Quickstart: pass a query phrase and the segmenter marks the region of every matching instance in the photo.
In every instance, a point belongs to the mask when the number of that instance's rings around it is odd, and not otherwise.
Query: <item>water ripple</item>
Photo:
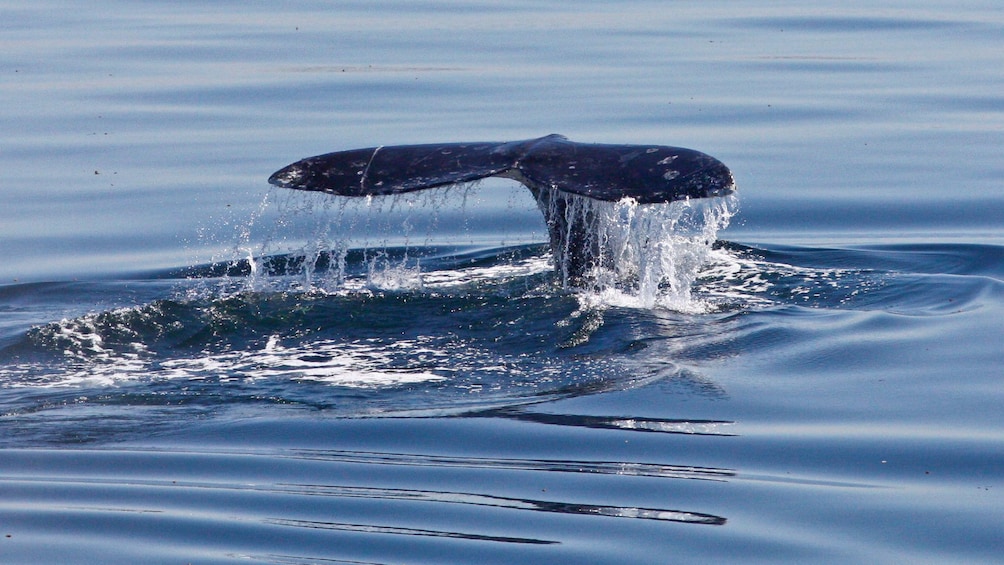
[[[578,473],[608,475],[642,476],[680,479],[725,480],[735,475],[733,470],[680,465],[674,465],[631,462],[601,461],[460,457],[438,455],[338,450],[322,450],[305,449],[289,451],[286,456],[298,458],[352,463],[411,466],[416,467],[449,467]]]

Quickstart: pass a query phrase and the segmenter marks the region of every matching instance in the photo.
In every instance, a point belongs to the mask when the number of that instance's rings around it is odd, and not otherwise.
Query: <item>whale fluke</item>
[[[731,194],[735,188],[731,173],[725,165],[711,156],[689,149],[652,145],[590,144],[572,142],[557,133],[536,139],[512,142],[482,142],[384,146],[335,152],[307,158],[279,170],[268,179],[271,184],[282,187],[348,196],[388,195],[477,180],[494,176],[514,178],[533,190],[552,189],[606,201],[632,198],[639,203],[661,203],[690,198],[701,198]]]
[[[574,219],[566,213],[571,194],[612,203],[629,197],[641,204],[665,203],[680,200],[725,196],[735,191],[733,176],[725,165],[709,155],[690,149],[653,145],[592,144],[573,142],[557,133],[540,138],[510,142],[479,142],[384,146],[335,152],[307,158],[287,166],[271,175],[268,182],[281,187],[347,196],[390,195],[472,181],[494,176],[515,179],[530,189],[544,214],[557,267],[569,283],[598,261],[589,236],[589,218]]]

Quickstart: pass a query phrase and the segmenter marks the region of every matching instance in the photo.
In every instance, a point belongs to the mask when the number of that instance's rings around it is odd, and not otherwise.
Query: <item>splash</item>
[[[554,255],[563,283],[567,286],[576,267],[570,265],[577,253],[584,254],[588,261],[582,277],[575,281],[585,304],[646,308],[665,308],[685,312],[700,312],[708,310],[708,305],[694,298],[693,287],[703,269],[716,260],[712,251],[718,232],[726,227],[737,208],[736,197],[678,201],[665,204],[640,204],[630,199],[610,203],[569,195],[543,200],[540,207],[552,207],[544,216],[560,214],[559,220],[554,222],[561,229],[569,230],[562,239],[566,248],[554,250]],[[570,246],[581,246],[576,251]]]
[[[537,274],[542,261],[519,258],[518,264],[496,265],[494,269],[465,269],[451,263],[439,268],[423,265],[423,256],[438,245],[456,246],[483,241],[487,230],[483,221],[474,229],[471,208],[481,211],[483,204],[477,182],[400,195],[352,199],[288,192],[278,203],[278,215],[257,254],[251,254],[243,290],[266,291],[293,289],[319,289],[330,292],[362,289],[400,291],[419,290],[438,285],[479,281],[491,272]],[[738,208],[735,196],[643,205],[629,199],[610,203],[560,192],[538,195],[536,205],[543,210],[553,241],[563,241],[564,247],[552,245],[551,256],[561,287],[580,295],[584,305],[665,308],[687,312],[707,311],[708,307],[691,292],[701,270],[713,261],[712,244]],[[491,224],[506,226],[506,217],[526,212],[510,199],[509,206]],[[541,231],[506,235],[502,240],[540,239]],[[236,254],[246,253],[250,236],[244,231]],[[585,268],[569,264],[573,257],[587,257]],[[583,277],[572,277],[573,270],[581,270]]]
[[[519,234],[512,231],[506,219],[510,215],[525,216],[530,208],[510,200],[507,207],[500,207],[497,199],[487,203],[481,201],[480,181],[397,195],[357,198],[333,198],[329,195],[282,190],[268,205],[267,221],[255,217],[257,238],[247,229],[242,230],[231,256],[243,258],[231,262],[229,271],[244,277],[239,291],[274,291],[310,289],[334,292],[362,287],[372,290],[414,290],[424,288],[426,275],[431,272],[421,264],[428,255],[439,255],[447,248],[495,247],[501,242],[522,244],[538,240],[538,234]],[[478,210],[477,219],[482,225],[472,229],[472,209]],[[434,273],[432,279],[456,278],[443,273]],[[253,239],[261,244],[249,255]]]

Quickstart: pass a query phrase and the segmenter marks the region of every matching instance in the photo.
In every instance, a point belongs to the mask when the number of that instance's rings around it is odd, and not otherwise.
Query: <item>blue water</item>
[[[103,1],[0,3],[0,563],[336,563],[1001,562],[1004,523],[1004,190],[1004,13],[993,3],[817,4],[608,2],[169,3]],[[544,223],[528,191],[504,179],[368,202],[270,188],[268,174],[306,155],[385,144],[525,139],[556,132],[582,142],[667,144],[703,150],[731,166],[739,187],[737,199],[608,210],[646,257],[623,267],[658,273],[657,285],[617,276],[582,289],[564,288],[552,270]]]

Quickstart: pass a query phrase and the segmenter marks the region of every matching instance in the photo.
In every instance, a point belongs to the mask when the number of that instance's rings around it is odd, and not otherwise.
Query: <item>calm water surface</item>
[[[0,560],[4,563],[351,563],[1000,562],[1004,521],[1004,332],[1004,15],[994,3],[772,4],[373,2],[252,6],[242,2],[99,2],[88,4],[0,2],[0,344]],[[552,272],[544,224],[527,190],[501,179],[394,199],[355,202],[270,188],[268,174],[308,154],[383,144],[531,138],[553,132],[581,141],[672,144],[706,151],[730,165],[741,189],[729,201],[604,209],[624,221],[625,238],[656,248],[661,285],[597,284],[582,290],[563,289]]]

